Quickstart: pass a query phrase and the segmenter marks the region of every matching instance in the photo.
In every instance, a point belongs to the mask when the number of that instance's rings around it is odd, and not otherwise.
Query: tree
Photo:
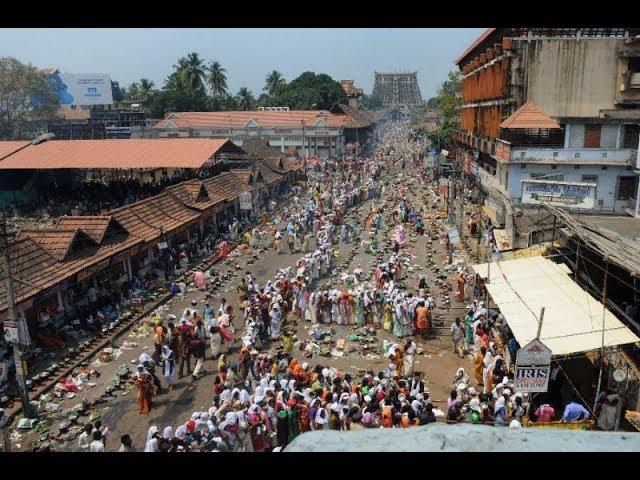
[[[439,104],[439,98],[437,97],[433,97],[429,99],[426,104],[428,108],[438,108]]]
[[[439,88],[437,97],[438,105],[441,115],[438,125],[438,130],[426,134],[433,148],[440,150],[447,147],[451,143],[453,135],[459,128],[459,112],[461,104],[460,92],[461,88],[460,72],[453,71],[448,74],[448,78]]]
[[[22,63],[13,57],[0,57],[0,139],[22,139],[32,137],[39,133],[41,128],[38,124],[44,122],[55,119],[59,106],[59,98],[52,82],[50,81],[32,65]]]
[[[277,87],[286,83],[281,73],[276,70],[274,70],[267,75],[265,82],[265,87],[262,89],[270,95],[273,95]]]
[[[177,65],[174,66],[176,75],[173,80],[178,82],[181,87],[196,92],[205,92],[203,80],[205,76],[205,70],[203,61],[196,52],[191,52],[186,56],[179,59]]]
[[[242,110],[248,111],[252,109],[255,102],[255,99],[251,91],[245,87],[241,87],[236,96],[236,100],[238,107]]]
[[[312,72],[305,72],[289,83],[282,83],[276,87],[270,101],[273,106],[287,106],[293,109],[305,110],[312,109],[329,109],[337,103],[346,103],[347,99],[346,95],[339,82],[332,79],[329,75],[323,74],[316,74]]]
[[[123,90],[124,99],[136,102],[141,102],[144,108],[148,109],[154,97],[158,92],[154,88],[154,82],[143,77],[139,82],[134,82],[127,88]]]
[[[359,101],[360,106],[365,109],[374,110],[382,108],[382,102],[379,96],[369,95],[363,94]]]
[[[217,61],[213,61],[207,70],[208,72],[206,79],[208,84],[212,91],[214,97],[218,97],[226,93],[228,87],[226,81],[226,69]]]

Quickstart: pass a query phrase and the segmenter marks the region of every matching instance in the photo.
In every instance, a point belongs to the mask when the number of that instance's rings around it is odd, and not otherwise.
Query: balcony
[[[566,148],[512,147],[510,153],[510,162],[517,163],[565,164],[602,165],[622,166],[635,165],[637,160],[637,153],[631,149],[581,148]]]

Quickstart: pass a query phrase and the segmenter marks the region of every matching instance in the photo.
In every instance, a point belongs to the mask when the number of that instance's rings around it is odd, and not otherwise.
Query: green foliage
[[[265,82],[265,87],[262,89],[269,94],[267,95],[273,95],[278,87],[287,83],[281,73],[276,70],[274,70],[267,75]]]
[[[272,106],[287,106],[294,110],[321,109],[329,109],[337,103],[347,103],[347,97],[339,82],[332,79],[329,75],[323,74],[316,74],[312,72],[305,72],[289,83],[283,83],[278,85],[275,89],[273,94],[269,100]]]
[[[246,88],[247,87],[242,87],[238,92],[235,98],[238,108],[245,111],[251,110],[254,107],[255,99],[251,91]]]
[[[228,86],[226,80],[226,70],[218,61],[213,61],[209,67],[208,66],[207,82],[212,92],[214,97],[219,97],[226,94]]]
[[[437,97],[431,97],[426,103],[427,107],[432,108],[438,108],[439,104],[439,98]]]
[[[459,128],[459,111],[461,104],[461,99],[459,95],[461,91],[461,84],[460,73],[457,71],[453,71],[448,74],[448,78],[441,86],[438,91],[437,104],[441,117],[436,131],[427,133],[427,137],[433,148],[440,150],[450,145],[454,134]],[[430,101],[435,99],[431,99],[427,104],[428,106]]]
[[[370,95],[363,94],[359,101],[360,108],[371,110],[376,110],[382,108],[382,100],[378,96]]]
[[[42,125],[50,120],[55,119],[59,106],[59,99],[51,83],[33,66],[29,64],[24,64],[12,57],[0,57],[0,139],[4,140],[29,138],[47,130]]]

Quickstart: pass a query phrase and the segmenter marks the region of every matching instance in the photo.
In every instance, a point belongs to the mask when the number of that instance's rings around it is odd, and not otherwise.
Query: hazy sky
[[[218,60],[227,70],[228,85],[232,93],[245,85],[257,95],[261,94],[266,74],[273,69],[280,70],[288,81],[307,70],[331,75],[336,80],[350,78],[367,93],[371,92],[375,71],[417,71],[422,95],[425,100],[434,95],[438,86],[453,67],[454,59],[483,32],[484,28],[444,29],[179,29],[5,29],[0,29],[0,56],[13,56],[38,67],[55,66],[68,73],[107,73],[124,86],[143,77],[150,78],[160,87],[178,58],[194,50],[207,61]]]

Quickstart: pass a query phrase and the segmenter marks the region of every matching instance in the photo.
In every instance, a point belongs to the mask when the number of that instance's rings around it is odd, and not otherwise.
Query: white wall
[[[634,172],[618,166],[608,166],[606,170],[601,170],[600,166],[580,166],[579,170],[572,165],[558,165],[556,169],[551,169],[551,165],[545,164],[535,164],[529,163],[522,169],[520,164],[510,164],[508,187],[509,196],[515,204],[520,204],[522,193],[522,180],[530,178],[532,173],[547,174],[563,174],[565,182],[582,182],[582,175],[597,175],[596,200],[596,209],[610,212],[614,211],[621,212],[626,208],[626,202],[615,202],[615,195],[619,176],[633,176]],[[602,205],[598,204],[600,200],[604,201]]]

